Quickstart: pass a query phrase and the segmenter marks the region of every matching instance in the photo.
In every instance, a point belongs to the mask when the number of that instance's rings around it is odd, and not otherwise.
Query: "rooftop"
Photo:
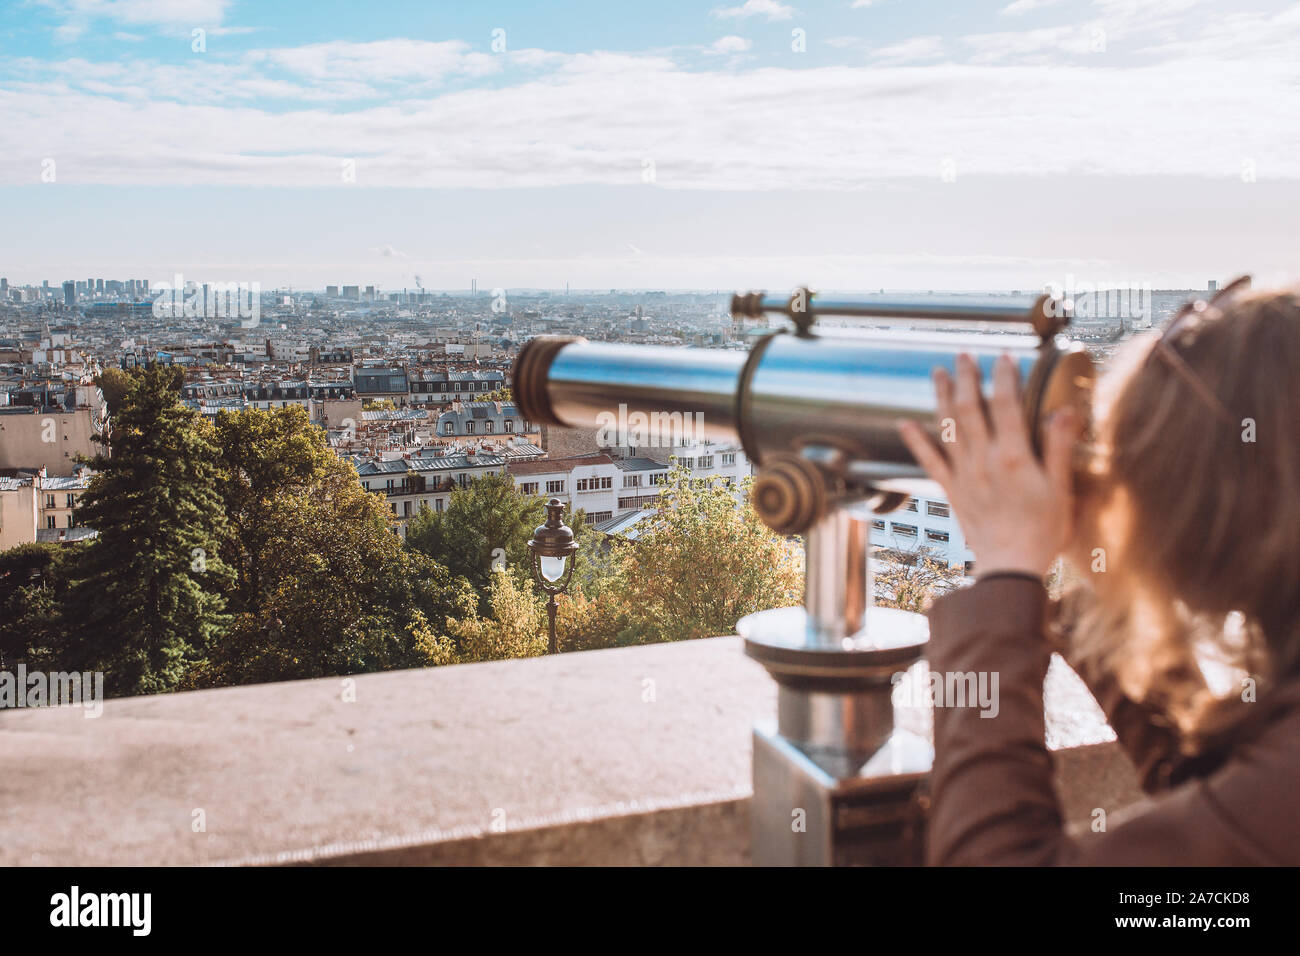
[[[608,454],[595,454],[554,458],[548,458],[510,463],[509,471],[513,475],[521,475],[559,473],[566,473],[575,468],[613,463],[613,459]]]

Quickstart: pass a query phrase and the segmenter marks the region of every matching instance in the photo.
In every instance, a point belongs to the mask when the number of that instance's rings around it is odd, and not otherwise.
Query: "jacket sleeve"
[[[935,757],[926,861],[933,865],[999,865],[1090,864],[1104,865],[1247,864],[1274,862],[1242,828],[1239,821],[1257,801],[1248,795],[1240,765],[1227,766],[1208,779],[1192,781],[1162,794],[1129,822],[1111,821],[1104,832],[1088,833],[1075,842],[1067,837],[1054,786],[1053,762],[1046,746],[1042,686],[1052,650],[1045,637],[1048,596],[1039,581],[1009,576],[989,578],[938,600],[931,610],[930,669],[942,679],[954,673],[997,676],[997,706],[983,711],[974,707],[936,706],[934,713]]]

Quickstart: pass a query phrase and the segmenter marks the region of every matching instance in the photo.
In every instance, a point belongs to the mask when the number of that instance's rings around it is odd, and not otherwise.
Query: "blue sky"
[[[1076,279],[1185,285],[1248,268],[1266,281],[1300,279],[1296,242],[1277,217],[1300,199],[1300,3],[1185,0],[1007,0],[995,2],[723,0],[719,3],[254,3],[223,0],[34,0],[0,5],[0,206],[10,227],[0,237],[0,273],[18,282],[86,275],[162,278],[175,274],[304,287],[351,281],[400,289],[420,274],[425,285],[625,287],[1015,288]]]

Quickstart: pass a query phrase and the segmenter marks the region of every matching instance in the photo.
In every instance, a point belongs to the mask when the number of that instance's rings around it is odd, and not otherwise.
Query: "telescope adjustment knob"
[[[826,477],[817,465],[797,454],[777,453],[766,456],[759,474],[751,489],[751,501],[760,518],[773,530],[780,534],[801,534],[823,517],[827,512],[828,500]]]

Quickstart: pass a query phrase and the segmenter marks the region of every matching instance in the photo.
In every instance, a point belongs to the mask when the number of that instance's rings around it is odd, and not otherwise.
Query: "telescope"
[[[898,436],[898,420],[915,420],[940,442],[949,423],[939,422],[932,373],[939,366],[955,374],[957,355],[968,353],[980,368],[986,392],[991,392],[994,363],[1003,352],[1011,356],[1021,376],[1025,420],[1038,454],[1047,418],[1067,406],[1089,421],[1095,368],[1083,347],[1066,336],[1071,303],[1048,296],[827,298],[801,288],[788,297],[755,292],[732,296],[733,319],[778,317],[789,326],[762,335],[748,351],[601,343],[577,337],[541,336],[524,345],[513,368],[514,396],[523,418],[538,424],[598,430],[616,413],[646,422],[652,437],[665,437],[681,421],[692,421],[695,438],[739,442],[757,470],[750,498],[761,519],[777,533],[802,536],[806,561],[805,605],[750,614],[737,624],[747,655],[763,664],[779,685],[776,727],[754,728],[753,861],[760,864],[880,864],[921,862],[928,772],[933,753],[924,731],[895,725],[892,693],[899,674],[915,672],[929,634],[923,616],[872,604],[871,515],[892,511],[912,497],[940,494]],[[791,812],[804,813],[804,829],[791,828]]]

